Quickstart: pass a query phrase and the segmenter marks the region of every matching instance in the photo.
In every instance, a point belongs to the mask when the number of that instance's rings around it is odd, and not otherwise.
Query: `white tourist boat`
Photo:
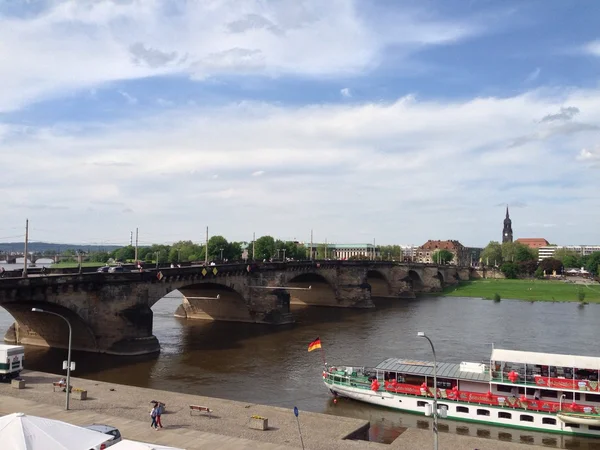
[[[565,355],[494,349],[491,354],[490,363],[437,363],[437,391],[439,416],[449,419],[540,431],[600,437],[600,358],[584,356]],[[326,368],[323,372],[323,381],[333,394],[377,405],[413,413],[429,415],[433,409],[434,385],[434,362],[389,358],[372,368],[339,366]]]

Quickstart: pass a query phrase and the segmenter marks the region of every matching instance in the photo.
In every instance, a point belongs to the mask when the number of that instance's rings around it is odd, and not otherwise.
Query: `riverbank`
[[[575,302],[580,302],[580,293],[584,293],[584,301],[590,303],[600,303],[600,287],[597,283],[589,284],[569,283],[562,281],[539,280],[483,279],[462,282],[458,285],[447,287],[441,294],[450,297],[477,297],[493,300],[496,293],[503,299],[514,299],[530,301]]]
[[[21,390],[12,388],[10,384],[0,384],[0,413],[5,414],[20,412],[69,422],[78,425],[100,423],[117,426],[125,438],[184,448],[190,450],[205,448],[220,449],[255,449],[276,450],[301,447],[296,419],[291,409],[233,401],[82,379],[72,377],[72,386],[88,391],[88,399],[83,401],[71,397],[71,411],[64,411],[64,392],[53,392],[52,382],[58,380],[56,375],[40,372],[24,371],[22,375],[26,382],[26,388]],[[432,446],[432,435],[431,430],[407,429],[389,445],[345,438],[369,426],[369,421],[301,411],[299,419],[305,448],[315,450],[358,449],[421,450]],[[491,450],[540,450],[545,447],[507,442],[443,433],[440,437],[440,450],[471,450],[475,448]],[[166,411],[161,418],[165,428],[157,432],[149,430],[149,412],[151,399],[166,403]],[[265,431],[250,429],[248,425],[253,414],[268,418],[270,428]],[[209,406],[213,411],[211,419],[207,415],[189,414],[189,405]],[[249,390],[252,382],[248,380]]]

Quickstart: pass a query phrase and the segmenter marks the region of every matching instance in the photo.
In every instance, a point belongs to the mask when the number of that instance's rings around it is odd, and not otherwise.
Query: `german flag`
[[[321,349],[321,342],[319,337],[318,337],[308,345],[308,352],[310,352],[317,349]]]

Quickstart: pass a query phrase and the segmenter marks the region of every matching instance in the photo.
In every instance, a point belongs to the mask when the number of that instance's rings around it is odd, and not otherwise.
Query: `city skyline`
[[[504,2],[443,0],[384,2],[348,1],[248,1],[241,10],[233,0],[213,3],[132,2],[40,1],[3,3],[0,7],[0,73],[5,84],[0,94],[0,157],[4,168],[0,184],[0,243],[24,234],[25,217],[31,220],[31,240],[70,243],[128,243],[129,232],[139,226],[144,243],[204,240],[205,227],[229,240],[250,241],[253,233],[309,242],[311,228],[316,241],[420,245],[430,239],[455,239],[467,246],[484,246],[498,237],[507,202],[515,237],[543,237],[554,244],[598,243],[600,152],[600,92],[597,75],[600,64],[600,37],[594,20],[600,13],[599,3],[580,1],[577,8],[560,1]]]

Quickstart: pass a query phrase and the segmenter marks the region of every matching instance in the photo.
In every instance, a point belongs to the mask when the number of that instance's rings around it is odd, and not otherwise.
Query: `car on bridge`
[[[109,273],[116,273],[127,272],[130,270],[125,269],[123,266],[119,265],[117,266],[111,266],[108,270]]]
[[[97,271],[98,272],[102,272],[104,273],[109,272],[110,268],[110,266],[106,265],[108,266],[103,266],[98,268]]]

